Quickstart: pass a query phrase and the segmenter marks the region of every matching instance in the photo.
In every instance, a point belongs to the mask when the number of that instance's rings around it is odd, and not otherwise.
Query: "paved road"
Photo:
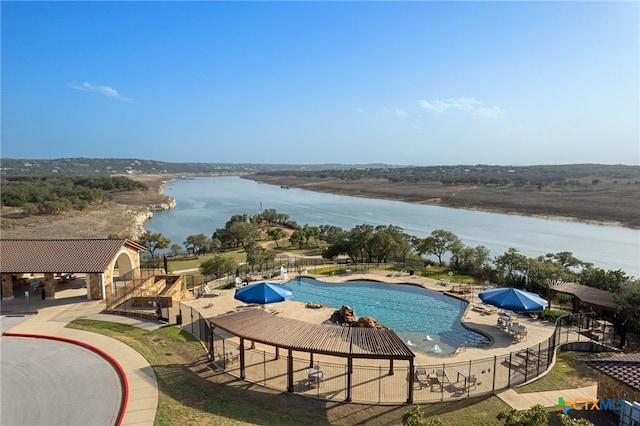
[[[115,423],[122,398],[120,380],[114,368],[104,359],[92,351],[70,343],[44,339],[2,336],[0,343],[0,373],[3,389],[11,392],[2,392],[0,400],[0,423],[4,426],[38,425],[61,426],[111,425]]]

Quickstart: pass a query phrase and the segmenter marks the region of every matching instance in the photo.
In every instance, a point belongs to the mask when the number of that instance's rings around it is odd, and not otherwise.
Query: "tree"
[[[258,266],[259,271],[262,271],[263,266],[267,265],[269,262],[273,262],[275,258],[275,253],[267,250],[258,244],[253,243],[249,244],[245,247],[247,262],[251,267],[253,271],[254,266]]]
[[[316,242],[316,246],[318,245],[317,241],[321,233],[319,227],[314,226],[310,226],[306,223],[301,230],[302,234],[304,237],[306,246],[310,246],[310,242],[311,238],[314,238]]]
[[[290,217],[287,214],[279,213],[274,209],[267,209],[262,212],[253,218],[253,222],[260,224],[263,222],[267,222],[267,226],[272,226],[276,224],[281,225],[285,225]]]
[[[177,256],[180,252],[182,248],[179,244],[175,244],[175,243],[171,245],[170,249],[174,256]]]
[[[640,333],[640,279],[630,280],[620,287],[618,291],[614,295],[614,299],[618,307],[618,313],[626,322],[630,330],[635,333]]]
[[[329,244],[333,244],[344,239],[346,233],[341,227],[330,225],[322,225],[319,227],[320,233],[319,238],[323,240]]]
[[[579,276],[580,282],[584,285],[616,293],[620,287],[624,285],[629,279],[625,273],[621,270],[611,271],[606,271],[602,269],[595,269],[591,268],[582,272]]]
[[[212,240],[220,241],[222,247],[231,247],[233,242],[233,235],[228,229],[224,228],[219,228],[212,234]]]
[[[226,274],[230,274],[237,269],[239,265],[237,261],[230,257],[219,254],[216,254],[202,262],[199,268],[200,273],[205,276],[214,276],[217,278]]]
[[[288,235],[280,228],[272,228],[267,231],[267,234],[269,238],[275,242],[277,248],[278,246],[279,248],[278,241],[286,237]]]
[[[243,246],[252,242],[257,241],[260,235],[260,232],[256,224],[248,222],[234,222],[230,225],[229,229],[231,236],[232,240],[236,246]]]
[[[155,251],[168,248],[171,243],[169,239],[164,236],[160,233],[151,233],[150,231],[146,231],[138,238],[137,242],[147,248],[150,253],[152,258],[155,257]]]
[[[525,281],[524,276],[526,270],[527,258],[523,255],[519,253],[517,249],[513,248],[509,248],[504,254],[496,258],[495,262],[497,267],[498,277],[501,283],[517,287],[522,287]]]
[[[290,244],[291,244],[299,248],[303,247],[305,243],[305,237],[302,231],[300,230],[295,230],[289,237]]]
[[[366,224],[362,224],[356,226],[349,231],[347,239],[348,243],[346,249],[348,254],[352,261],[356,262],[361,261],[371,261],[371,255],[367,251],[367,242],[372,237],[374,229],[372,225]]]
[[[431,232],[430,236],[420,241],[417,247],[418,253],[421,255],[428,253],[434,255],[438,258],[439,264],[441,267],[443,263],[442,257],[447,251],[451,251],[459,242],[459,238],[454,234],[452,232],[440,229],[438,229]]]
[[[390,225],[386,226],[380,225],[374,229],[373,235],[365,242],[366,251],[375,259],[377,263],[387,262],[390,258],[403,259],[411,252],[411,246],[409,242],[409,237],[404,233],[400,227]]]
[[[193,254],[201,254],[205,253],[209,242],[209,238],[205,234],[201,233],[200,234],[196,234],[188,236],[184,242],[185,247]]]

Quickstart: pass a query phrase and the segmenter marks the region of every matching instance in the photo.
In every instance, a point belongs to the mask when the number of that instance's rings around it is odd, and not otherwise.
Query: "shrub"
[[[543,406],[536,404],[531,409],[523,411],[518,411],[514,409],[506,409],[501,411],[497,416],[498,420],[504,420],[504,426],[543,426],[548,424],[548,419],[549,415]]]
[[[420,406],[414,405],[408,410],[403,413],[402,418],[402,422],[403,426],[444,426],[444,424],[439,418],[430,420],[425,419],[422,412]]]

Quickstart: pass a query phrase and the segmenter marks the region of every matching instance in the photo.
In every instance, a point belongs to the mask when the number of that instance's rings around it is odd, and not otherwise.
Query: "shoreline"
[[[132,238],[136,239],[146,232],[146,230],[144,226],[147,221],[152,218],[154,211],[163,210],[168,210],[176,207],[176,202],[174,198],[164,194],[163,192],[166,185],[177,178],[173,175],[168,176],[160,175],[137,175],[131,178],[143,182],[149,186],[149,190],[154,191],[166,201],[166,203],[148,205],[141,211],[134,215],[133,223],[130,228],[130,233]]]

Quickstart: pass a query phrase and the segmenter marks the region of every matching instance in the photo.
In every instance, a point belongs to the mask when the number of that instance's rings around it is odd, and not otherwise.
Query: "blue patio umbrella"
[[[547,305],[547,301],[535,294],[530,292],[513,288],[498,288],[496,289],[490,289],[483,291],[478,294],[479,298],[485,303],[504,309],[519,312],[531,312],[543,310]]]
[[[291,288],[287,286],[275,283],[267,282],[262,282],[253,284],[237,289],[234,298],[246,303],[267,304],[280,302],[290,298],[293,296],[293,292]]]

